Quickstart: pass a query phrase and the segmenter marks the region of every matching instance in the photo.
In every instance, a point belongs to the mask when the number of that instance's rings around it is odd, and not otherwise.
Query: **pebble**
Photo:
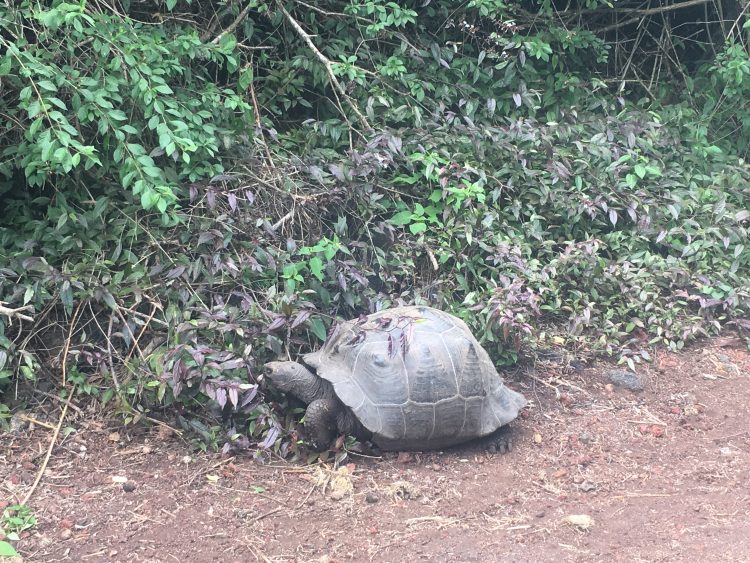
[[[643,383],[637,375],[628,371],[616,370],[614,371],[610,371],[607,375],[610,382],[615,385],[633,391],[640,391],[644,389]]]
[[[60,533],[60,539],[65,540],[69,540],[72,536],[72,530],[67,528],[63,529]]]
[[[580,442],[585,443],[583,444],[588,444],[593,443],[594,439],[593,435],[586,431],[584,431],[580,433],[578,438]]]
[[[131,481],[126,481],[128,482],[123,483],[122,487],[124,492],[128,493],[133,492],[136,488],[136,484]]]
[[[379,501],[379,497],[373,493],[368,493],[365,498],[366,502],[370,504],[373,504],[378,502]]]

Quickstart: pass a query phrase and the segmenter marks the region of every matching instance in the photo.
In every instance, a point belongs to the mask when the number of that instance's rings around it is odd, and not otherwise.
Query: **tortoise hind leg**
[[[505,424],[494,432],[485,437],[485,448],[487,452],[492,454],[497,453],[504,454],[512,451],[512,434],[509,425]]]
[[[337,417],[341,408],[340,402],[333,398],[325,398],[312,401],[306,409],[304,425],[306,433],[314,449],[318,451],[323,451],[329,448],[336,437],[337,431]]]

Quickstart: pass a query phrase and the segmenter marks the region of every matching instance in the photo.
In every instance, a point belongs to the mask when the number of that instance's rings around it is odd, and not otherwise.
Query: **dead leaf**
[[[386,492],[393,498],[397,498],[405,500],[414,499],[419,495],[419,488],[415,485],[407,481],[402,480],[398,480],[387,487]]]
[[[594,523],[593,518],[587,515],[583,514],[572,514],[565,516],[562,520],[562,522],[572,526],[582,531],[586,531],[593,527]]]

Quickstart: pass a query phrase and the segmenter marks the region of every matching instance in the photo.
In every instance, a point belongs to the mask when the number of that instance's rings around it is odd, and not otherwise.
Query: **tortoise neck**
[[[334,392],[330,383],[316,375],[303,365],[299,363],[295,363],[293,367],[293,371],[291,379],[297,383],[293,386],[294,394],[301,400],[308,405],[314,401],[321,399],[327,399],[334,396]]]

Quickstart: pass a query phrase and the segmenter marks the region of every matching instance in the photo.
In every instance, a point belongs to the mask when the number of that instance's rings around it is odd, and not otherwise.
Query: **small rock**
[[[122,487],[124,492],[128,493],[132,492],[136,489],[136,485],[132,481],[128,481],[128,482],[123,483]]]
[[[585,492],[590,492],[596,490],[596,485],[593,483],[589,481],[585,481],[579,485],[580,490],[584,491]]]
[[[573,461],[576,465],[585,466],[590,465],[593,461],[593,459],[591,455],[583,454],[574,458]]]
[[[581,443],[588,444],[593,443],[594,439],[593,435],[586,431],[584,431],[579,434],[578,438]]]
[[[665,431],[663,427],[659,425],[652,425],[651,430],[651,434],[655,437],[659,438],[664,436]]]
[[[330,499],[336,501],[342,500],[346,495],[346,491],[345,491],[341,489],[338,489],[333,491],[330,495]]]
[[[608,380],[613,384],[632,391],[642,391],[644,387],[643,383],[637,375],[628,371],[617,370],[608,372]]]
[[[567,469],[559,469],[552,474],[553,479],[560,479],[565,477],[569,474]]]
[[[379,497],[375,494],[370,492],[366,495],[365,499],[367,503],[372,504],[376,503],[379,501]]]
[[[547,513],[544,510],[537,512],[535,515],[536,518],[543,518],[546,514]]]
[[[71,529],[67,528],[61,531],[59,536],[61,540],[67,540],[71,538],[73,534]]]
[[[590,529],[594,524],[594,520],[590,516],[583,514],[570,514],[572,515],[565,516],[562,520],[563,522],[583,531]]]
[[[401,464],[405,464],[409,463],[413,461],[413,456],[411,453],[407,452],[399,452],[396,462]]]

